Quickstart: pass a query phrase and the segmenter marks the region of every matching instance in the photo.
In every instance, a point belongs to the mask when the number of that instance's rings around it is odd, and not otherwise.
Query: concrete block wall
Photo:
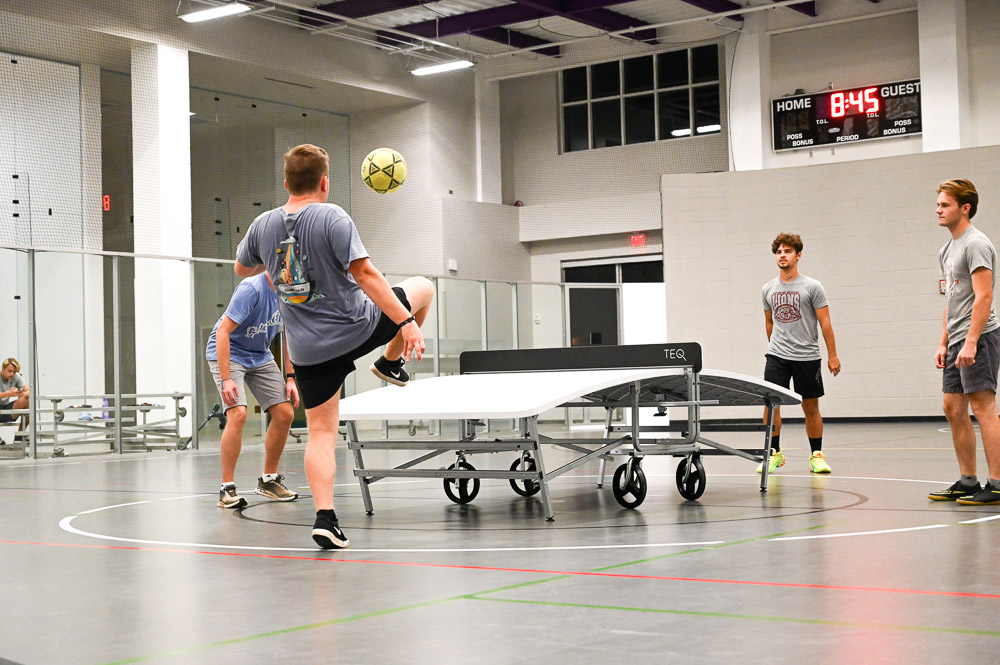
[[[799,271],[823,282],[830,301],[830,311],[843,371],[836,379],[823,370],[827,393],[821,404],[825,416],[852,417],[927,416],[940,414],[940,371],[934,367],[934,355],[941,329],[944,300],[938,291],[939,269],[936,252],[951,236],[938,226],[935,214],[936,186],[944,178],[969,177],[979,189],[982,207],[973,223],[1000,244],[1000,147],[987,147],[791,169],[663,177],[663,244],[668,326],[671,341],[698,341],[704,346],[705,366],[762,377],[766,340],[760,286],[778,274],[769,243],[782,230],[801,234],[805,245]]]

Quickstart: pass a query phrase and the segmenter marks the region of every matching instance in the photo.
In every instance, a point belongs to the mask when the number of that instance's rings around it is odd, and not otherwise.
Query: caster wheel
[[[540,491],[540,487],[539,483],[533,480],[524,480],[510,479],[509,482],[514,492],[521,496],[528,497],[532,496]],[[510,468],[511,471],[536,471],[537,468],[535,462],[531,457],[525,458],[523,467],[520,458],[514,461]]]
[[[63,421],[65,417],[65,413],[60,410],[56,410],[53,415],[54,419],[58,422],[62,422]]]
[[[187,415],[187,411],[186,407],[182,406],[180,406],[177,410],[179,416],[183,418]]]
[[[684,477],[688,463],[686,458],[679,463],[676,474],[676,482],[679,493],[685,499],[691,501],[698,499],[704,493],[706,485],[706,474],[702,463],[699,456],[694,456],[692,460],[692,466],[691,471],[685,482]]]
[[[478,495],[480,488],[480,480],[477,478],[445,478],[443,482],[444,490],[450,500],[458,504],[465,504],[471,502]],[[461,470],[475,470],[475,467],[466,462],[457,462],[457,468]],[[456,469],[456,465],[453,464],[448,467],[449,470]]]
[[[631,476],[626,479],[626,471],[629,465],[625,464],[618,467],[613,476],[612,487],[614,495],[619,504],[627,508],[636,508],[644,501],[647,491],[646,477],[638,463],[633,463]]]

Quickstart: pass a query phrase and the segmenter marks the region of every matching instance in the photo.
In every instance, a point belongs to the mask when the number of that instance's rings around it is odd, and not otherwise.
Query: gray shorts
[[[238,392],[237,403],[231,406],[223,405],[226,410],[235,406],[247,406],[245,384],[247,384],[260,405],[261,409],[265,411],[276,404],[288,401],[286,394],[286,386],[282,373],[273,360],[257,367],[248,368],[238,363],[230,362],[230,376],[237,388]],[[207,360],[221,398],[222,389],[218,361]]]
[[[976,361],[971,367],[957,368],[955,362],[964,341],[948,346],[943,378],[943,392],[971,394],[984,390],[996,392],[998,373],[1000,369],[1000,329],[981,334],[977,344]]]

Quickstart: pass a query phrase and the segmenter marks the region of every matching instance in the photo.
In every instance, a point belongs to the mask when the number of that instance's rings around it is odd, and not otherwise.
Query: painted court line
[[[89,514],[121,507],[152,503],[148,500],[144,501],[140,501],[120,504],[102,507],[80,512],[79,515]]]
[[[203,497],[210,497],[215,495],[209,494],[197,494],[182,496],[165,498],[159,500],[163,501],[171,501],[183,499]]]
[[[943,524],[936,524],[923,526],[893,529],[833,534],[815,535],[786,537],[772,538],[768,542],[818,539],[825,539],[843,537],[863,536],[906,532],[949,527],[951,525]]]
[[[978,523],[1000,519],[1000,514],[995,514],[997,515],[993,515],[976,519],[968,520],[960,522],[960,524],[973,524]]]

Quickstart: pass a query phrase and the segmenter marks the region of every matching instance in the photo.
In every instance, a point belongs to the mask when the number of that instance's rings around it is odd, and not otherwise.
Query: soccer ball
[[[363,160],[361,171],[364,182],[371,190],[379,194],[391,193],[402,185],[407,175],[407,166],[405,161],[399,153],[392,149],[383,147],[371,151]]]

